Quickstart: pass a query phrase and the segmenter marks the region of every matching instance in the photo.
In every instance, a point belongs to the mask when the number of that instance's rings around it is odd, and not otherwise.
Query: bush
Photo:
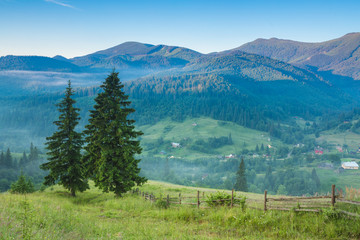
[[[169,205],[167,201],[162,198],[162,195],[159,196],[161,197],[157,200],[156,201],[155,206],[161,209],[165,209],[169,208]]]
[[[216,193],[208,195],[207,198],[206,202],[210,207],[225,206],[230,206],[231,204],[231,194],[230,194],[223,192],[216,192]],[[235,192],[234,195],[233,205],[234,204],[239,204],[240,206],[243,210],[245,209],[246,197],[244,196],[236,196]]]
[[[337,210],[335,208],[332,208],[328,209],[324,209],[323,211],[323,215],[324,215],[326,220],[333,220],[340,219],[341,217],[341,213]]]

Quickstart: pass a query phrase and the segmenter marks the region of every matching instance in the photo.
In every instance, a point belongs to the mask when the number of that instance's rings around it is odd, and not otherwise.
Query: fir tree
[[[245,166],[244,159],[242,158],[240,163],[239,168],[236,175],[236,182],[234,186],[234,189],[238,191],[240,191],[247,192],[248,190],[246,177],[245,170]]]
[[[72,196],[75,196],[77,191],[85,191],[88,187],[87,181],[84,177],[84,168],[81,159],[81,150],[83,142],[82,138],[82,134],[75,131],[75,127],[77,126],[79,119],[79,109],[74,107],[76,101],[72,99],[73,92],[71,86],[70,80],[66,89],[65,96],[57,106],[60,113],[59,120],[53,123],[57,126],[57,130],[51,137],[47,137],[46,148],[50,157],[48,158],[48,162],[41,165],[41,168],[45,170],[50,170],[49,175],[45,177],[44,185],[54,185],[58,180],[60,184],[70,191]],[[33,148],[34,153],[36,148]]]
[[[315,188],[316,186],[316,191],[318,191],[320,189],[321,185],[321,183],[316,171],[314,167],[311,174],[311,177],[313,181],[314,181],[316,185]]]
[[[105,192],[113,191],[118,197],[129,190],[136,184],[140,185],[146,181],[146,179],[138,175],[140,171],[138,164],[140,160],[135,159],[134,155],[142,153],[139,141],[135,140],[138,136],[142,135],[142,133],[134,130],[134,120],[127,119],[129,114],[136,110],[128,107],[131,103],[128,98],[122,90],[124,86],[120,81],[117,74],[113,71],[101,86],[103,90],[95,99],[94,110],[90,111],[90,119],[85,131],[87,144],[85,148],[87,153],[84,159],[87,165],[88,172],[88,176],[91,176],[97,186]]]
[[[26,154],[24,150],[22,158],[20,160],[20,164],[19,162],[20,166],[21,166],[25,165],[28,161],[27,155]]]
[[[34,159],[34,147],[32,142],[31,141],[30,150],[29,157],[29,161],[33,161]]]
[[[268,166],[265,176],[264,182],[265,184],[265,189],[266,189],[270,191],[272,191],[274,188],[274,178],[272,174],[272,170],[271,166]]]
[[[5,156],[3,150],[0,155],[0,166],[5,166]]]
[[[32,162],[30,161],[34,161],[38,160],[38,150],[36,146],[35,148],[32,142],[30,146],[29,161]]]
[[[25,176],[21,170],[21,173],[17,181],[12,184],[11,183],[11,187],[10,192],[13,193],[21,193],[19,194],[31,193],[35,191],[34,185],[30,179],[27,180]]]
[[[233,142],[231,133],[229,133],[228,140],[228,145],[233,145]]]
[[[4,166],[10,168],[12,167],[12,158],[11,153],[9,148],[8,148],[4,158]]]

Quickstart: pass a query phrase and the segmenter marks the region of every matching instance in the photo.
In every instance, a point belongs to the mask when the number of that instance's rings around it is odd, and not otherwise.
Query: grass
[[[351,132],[345,131],[347,132],[337,132],[333,130],[329,131],[327,131],[320,134],[320,137],[316,140],[321,142],[326,141],[330,144],[344,146],[342,145],[347,144],[349,148],[349,150],[354,151],[355,151],[359,148],[360,140],[360,134],[358,134]]]
[[[78,194],[77,198],[72,198],[63,188],[56,186],[51,190],[25,195],[15,195],[4,193],[0,195],[0,239],[140,239],[358,239],[360,235],[360,222],[338,216],[330,211],[322,214],[268,211],[266,212],[249,209],[243,211],[239,208],[220,207],[209,209],[198,209],[192,206],[173,205],[168,209],[161,209],[137,195],[126,194],[123,198],[116,198],[110,193],[103,193],[93,187],[89,191]],[[199,189],[150,181],[141,188],[142,191],[152,191],[156,194],[170,192],[192,195]],[[249,197],[260,198],[263,195],[253,194],[245,194]],[[216,190],[200,189],[202,191],[211,192]]]
[[[269,144],[277,146],[284,145],[278,140],[269,139],[269,135],[268,133],[246,128],[231,122],[220,121],[209,118],[201,117],[203,118],[189,118],[182,122],[174,122],[169,119],[161,121],[153,125],[148,125],[140,126],[139,129],[144,132],[141,142],[145,144],[155,142],[160,138],[173,142],[179,142],[185,139],[191,139],[193,142],[201,139],[206,140],[211,137],[215,137],[228,136],[231,132],[232,139],[234,144],[221,147],[215,150],[220,154],[225,155],[237,153],[246,148],[253,151],[258,143],[258,145],[264,144],[265,147]],[[174,154],[178,157],[184,157],[188,159],[195,159],[205,157],[209,157],[209,154],[193,151],[186,148],[180,149],[171,149]],[[196,126],[192,125],[196,122]],[[142,154],[146,154],[145,150]]]
[[[359,174],[360,174],[359,170],[345,170],[344,172],[340,173],[335,173],[334,170],[330,169],[316,169],[318,177],[320,178],[322,185],[323,190],[327,189],[331,189],[331,184],[335,184],[337,188],[342,188],[344,191],[345,187],[351,187],[360,188],[360,181]]]

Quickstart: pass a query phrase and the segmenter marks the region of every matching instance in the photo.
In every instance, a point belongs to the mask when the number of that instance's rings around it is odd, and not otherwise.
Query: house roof
[[[359,166],[356,162],[352,161],[350,162],[344,162],[342,165],[346,167],[359,167]]]

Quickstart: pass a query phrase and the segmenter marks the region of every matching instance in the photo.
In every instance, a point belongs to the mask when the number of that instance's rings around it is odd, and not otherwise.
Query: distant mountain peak
[[[84,56],[71,59],[74,64],[84,67],[97,68],[103,68],[107,69],[109,68],[126,69],[137,68],[148,69],[152,71],[158,69],[167,69],[184,66],[191,61],[201,56],[202,54],[190,49],[174,46],[169,46],[161,44],[157,45],[148,44],[136,42],[126,42],[116,46]]]
[[[60,55],[57,55],[53,57],[53,59],[61,61],[69,62],[70,60],[66,58],[65,57]]]

